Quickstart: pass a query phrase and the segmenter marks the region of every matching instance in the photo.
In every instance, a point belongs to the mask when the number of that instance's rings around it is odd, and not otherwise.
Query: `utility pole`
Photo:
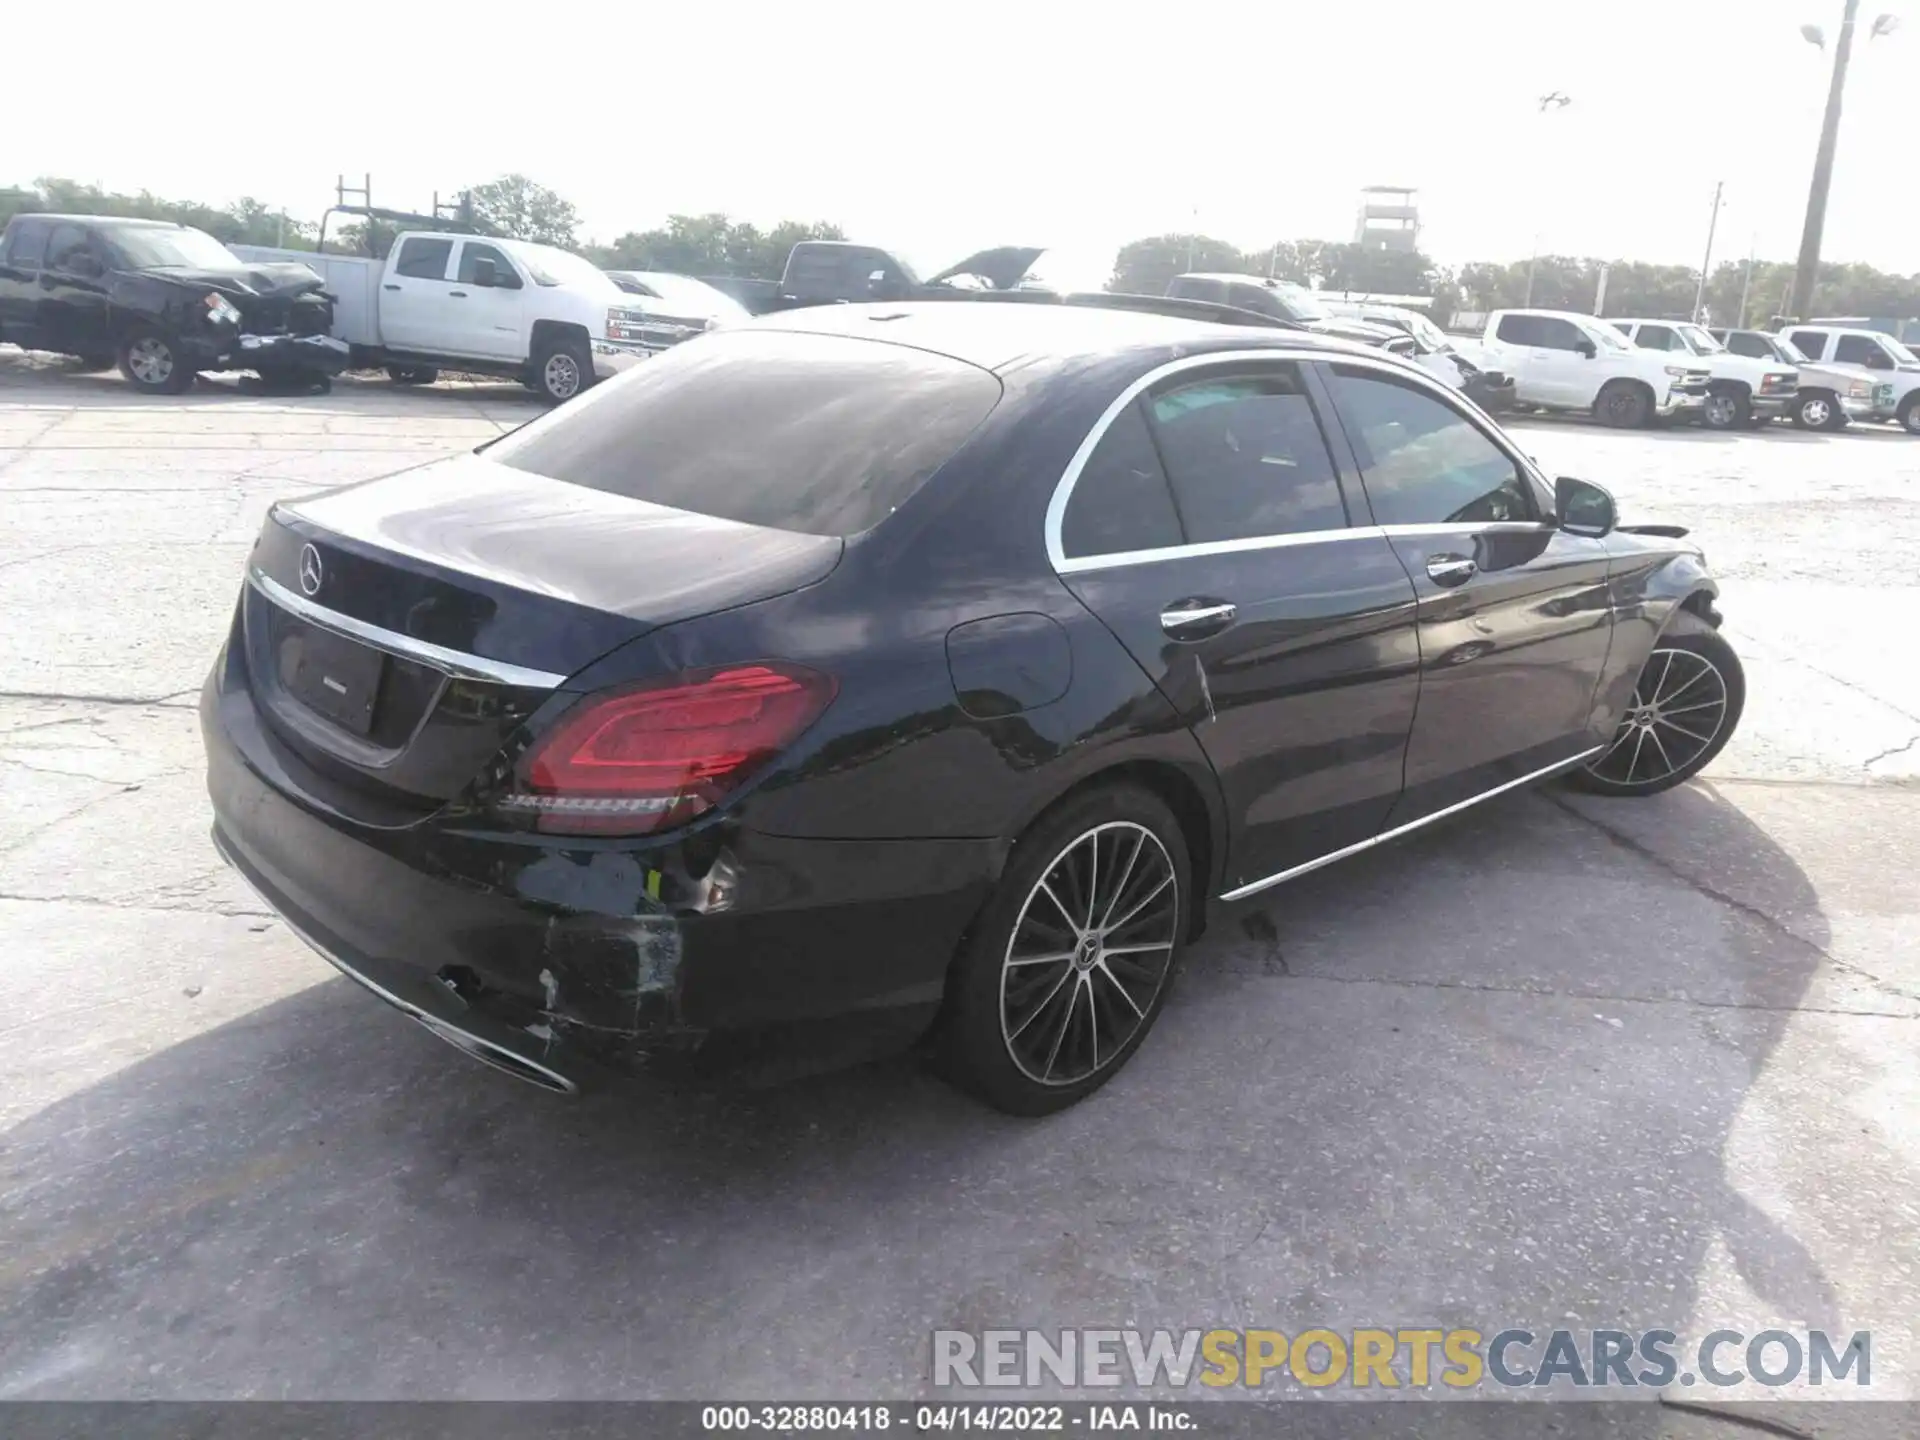
[[[1750,243],[1750,252],[1745,269],[1736,328],[1745,328],[1750,290],[1757,253],[1758,236],[1756,231]]]
[[[1537,111],[1541,117],[1564,109],[1572,103],[1571,97],[1563,92],[1555,90],[1538,98]],[[1540,233],[1536,231],[1528,268],[1525,300],[1522,308],[1532,307],[1535,276],[1542,238]],[[1535,131],[1536,142],[1542,141],[1545,134],[1544,127],[1537,127]],[[1540,157],[1542,168],[1546,168],[1547,158],[1543,153]]]
[[[1811,312],[1844,90],[1858,8],[1860,0],[1845,0],[1843,18],[1835,46],[1829,90],[1808,200],[1802,238],[1788,308],[1794,318],[1805,319]],[[1819,44],[1814,29],[1808,38]]]
[[[1697,324],[1701,323],[1701,314],[1704,301],[1704,292],[1710,268],[1713,247],[1724,186],[1724,180],[1716,183],[1706,245],[1706,250],[1701,269],[1691,319]]]

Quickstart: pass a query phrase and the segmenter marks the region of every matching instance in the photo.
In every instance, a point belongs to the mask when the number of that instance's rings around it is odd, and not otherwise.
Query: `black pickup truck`
[[[724,289],[755,315],[822,304],[951,299],[1004,298],[1010,292],[1050,299],[1050,292],[1017,290],[1045,247],[1002,246],[980,251],[923,282],[904,261],[878,247],[842,241],[803,241],[792,246],[779,282],[717,278],[706,282]]]
[[[0,338],[22,348],[76,355],[89,369],[117,365],[134,388],[156,394],[184,393],[202,370],[249,370],[276,387],[323,388],[348,362],[348,346],[331,338],[333,302],[317,272],[302,264],[247,264],[207,233],[178,224],[118,217],[28,214],[13,217],[0,237]]]

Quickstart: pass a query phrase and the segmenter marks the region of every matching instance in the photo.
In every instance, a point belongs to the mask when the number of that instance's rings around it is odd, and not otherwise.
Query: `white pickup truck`
[[[1909,434],[1920,435],[1920,357],[1890,335],[1867,329],[1824,324],[1791,325],[1783,329],[1784,338],[1811,359],[1846,371],[1873,384],[1871,407],[1866,419],[1897,422]]]
[[[333,335],[350,346],[353,368],[385,368],[397,384],[431,383],[441,368],[516,378],[555,404],[657,351],[642,339],[647,317],[608,276],[582,258],[556,248],[495,237],[411,231],[397,237],[384,263],[376,259],[241,246],[234,251],[250,261],[298,260],[318,270],[335,299]]]
[[[1477,364],[1513,378],[1515,404],[1547,411],[1588,412],[1606,424],[1624,428],[1641,427],[1659,420],[1697,417],[1706,407],[1711,376],[1708,367],[1696,360],[1676,364],[1672,358],[1632,346],[1605,322],[1573,312],[1525,309],[1494,311],[1488,316],[1483,340],[1469,355]]]
[[[1734,354],[1700,325],[1684,322],[1609,317],[1608,323],[1639,348],[1667,353],[1676,358],[1707,366],[1710,371],[1709,398],[1700,418],[1709,428],[1725,430],[1765,424],[1776,418],[1791,414],[1798,396],[1799,367]]]

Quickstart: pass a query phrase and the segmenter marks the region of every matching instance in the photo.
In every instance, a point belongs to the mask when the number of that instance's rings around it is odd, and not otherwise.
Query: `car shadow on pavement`
[[[343,980],[331,980],[142,1059],[0,1134],[9,1242],[0,1256],[0,1397],[840,1397],[931,1393],[928,1331],[941,1327],[1418,1325],[1687,1331],[1706,1274],[1723,1254],[1769,1312],[1841,1330],[1836,1292],[1803,1244],[1729,1178],[1728,1139],[1816,970],[1826,933],[1816,894],[1789,857],[1736,809],[1698,785],[1646,802],[1512,796],[1413,840],[1302,879],[1261,908],[1216,920],[1134,1065],[1089,1102],[1043,1122],[991,1114],[903,1060],[751,1094],[679,1091],[649,1082],[565,1102],[472,1064]],[[1771,920],[1723,897],[1720,872],[1765,876]],[[1684,1433],[1647,1405],[1645,1427],[1614,1412],[1607,1435]]]

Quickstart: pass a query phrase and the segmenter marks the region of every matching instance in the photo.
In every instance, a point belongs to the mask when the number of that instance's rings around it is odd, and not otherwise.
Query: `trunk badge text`
[[[310,597],[316,594],[321,587],[323,576],[321,559],[315,546],[309,543],[302,546],[299,563],[299,581],[302,592]]]

